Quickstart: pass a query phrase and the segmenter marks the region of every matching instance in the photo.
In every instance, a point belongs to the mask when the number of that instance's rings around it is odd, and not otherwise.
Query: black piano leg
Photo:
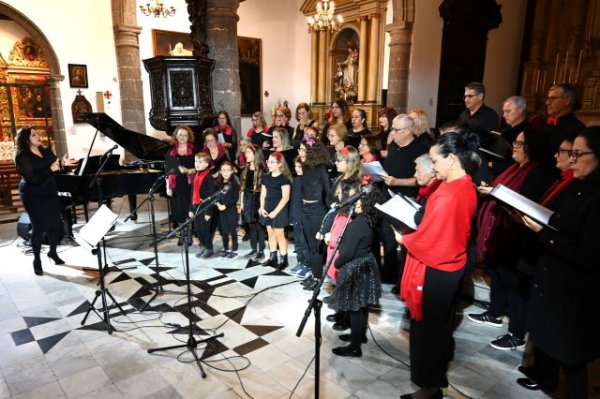
[[[133,221],[137,221],[138,216],[136,211],[137,205],[137,198],[135,194],[131,194],[127,196],[128,198],[130,216],[129,219]]]

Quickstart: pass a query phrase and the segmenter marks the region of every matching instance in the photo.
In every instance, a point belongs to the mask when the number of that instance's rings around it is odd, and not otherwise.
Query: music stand
[[[148,302],[140,308],[140,312],[143,312],[157,296],[164,293],[164,289],[161,284],[160,269],[158,257],[157,237],[155,212],[154,203],[154,194],[165,181],[168,176],[164,174],[158,177],[150,189],[145,199],[125,218],[124,222],[127,222],[141,207],[145,202],[149,203],[151,219],[151,232],[153,239],[152,247],[153,246],[157,277],[158,277],[154,287],[155,292]]]
[[[187,293],[188,329],[188,339],[186,343],[177,345],[147,349],[148,353],[180,348],[187,348],[192,354],[200,370],[202,378],[206,378],[206,374],[203,368],[201,360],[196,350],[199,343],[206,343],[224,336],[224,333],[219,334],[202,340],[196,340],[193,333],[192,312],[192,296],[190,270],[189,255],[189,241],[184,238],[183,243],[185,266]],[[199,215],[203,215],[207,208],[219,199],[221,193],[217,193],[204,201],[197,209],[194,215],[167,235],[164,239],[168,239],[175,235],[179,230],[186,238],[190,233],[190,226]]]
[[[337,240],[333,251],[328,259],[319,282],[314,289],[313,293],[296,334],[297,338],[301,336],[304,328],[311,313],[311,309],[314,310],[315,318],[314,334],[315,336],[315,387],[314,398],[319,399],[320,379],[320,348],[322,339],[321,328],[321,315],[322,301],[317,299],[328,271],[338,250],[341,240],[344,235],[348,225],[355,211],[356,203],[353,203],[349,212],[342,231]]]
[[[83,247],[96,254],[97,258],[99,275],[99,289],[95,291],[95,296],[84,316],[81,325],[84,325],[92,309],[104,322],[108,333],[112,334],[113,328],[110,322],[110,317],[107,296],[110,298],[123,315],[126,315],[123,309],[105,286],[104,277],[104,269],[102,259],[102,252],[99,247],[99,243],[104,241],[104,237],[106,234],[116,222],[118,215],[114,214],[104,203],[85,226],[79,232],[74,234],[75,241]],[[94,305],[100,296],[102,303],[102,309],[103,317],[99,315]]]

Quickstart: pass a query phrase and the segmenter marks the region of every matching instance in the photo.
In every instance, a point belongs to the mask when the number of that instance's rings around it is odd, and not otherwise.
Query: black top
[[[476,133],[479,137],[480,145],[486,149],[490,149],[493,141],[493,135],[489,132],[493,130],[496,131],[499,127],[499,121],[498,114],[491,108],[484,104],[472,115],[468,109],[466,109],[460,114],[456,122],[459,126],[463,126]]]
[[[427,152],[429,149],[434,143],[433,139],[429,133],[425,132],[415,138],[415,139],[422,147],[427,149]]]
[[[290,137],[291,145],[296,149],[298,149],[303,140],[305,134],[304,132],[304,128],[301,128],[299,123],[295,128],[293,133]],[[303,126],[310,126],[314,124],[315,122],[314,120],[310,120]]]
[[[224,211],[220,211],[221,214],[233,214],[237,213],[237,204],[239,200],[239,185],[235,181],[225,182],[221,181],[217,186],[217,190],[221,190],[226,184],[230,184],[230,188],[226,193],[221,195],[218,201],[220,204],[225,205],[226,209]]]
[[[281,174],[275,177],[269,173],[263,175],[262,180],[262,185],[266,187],[265,209],[268,213],[274,210],[282,199],[282,186],[287,185],[292,185],[288,178]]]
[[[420,142],[415,139],[409,145],[400,148],[395,142],[391,142],[388,148],[388,157],[383,161],[382,165],[384,169],[390,176],[398,178],[409,178],[414,177],[415,171],[415,159],[428,151]],[[395,193],[399,192],[410,197],[415,197],[418,191],[418,187],[388,187]]]
[[[325,167],[321,165],[322,166],[309,167],[305,166],[303,171],[302,184],[301,199],[308,201],[320,201],[329,206],[328,198],[330,189],[330,185],[329,176]]]
[[[293,182],[291,191],[290,200],[289,215],[293,223],[302,223],[302,189],[303,183],[302,176],[298,176],[293,179]]]
[[[229,148],[225,148],[228,154],[230,160],[235,160],[236,158],[237,147],[238,143],[237,134],[235,128],[231,127],[231,134],[229,135],[226,134],[224,128],[221,130],[219,125],[215,129],[217,134],[221,134],[225,142],[233,145]]]
[[[209,197],[214,194],[217,190],[216,182],[209,172],[205,177],[200,188],[200,198],[205,199]],[[207,215],[212,216],[214,211],[214,205],[209,205],[204,212]],[[191,205],[191,211],[194,212],[197,206]]]
[[[57,158],[55,154],[50,149],[43,147],[39,147],[42,157],[37,156],[29,150],[24,151],[16,156],[15,161],[16,169],[22,177],[19,187],[19,191],[24,194],[45,195],[56,195],[57,189],[53,171],[50,168]]]
[[[255,171],[252,170],[248,168],[247,172],[246,173],[246,177],[244,190],[254,191],[254,177]]]
[[[508,126],[501,132],[501,136],[507,143],[511,145],[516,139],[518,135],[526,129],[529,125],[527,118],[520,123],[514,126]],[[505,155],[504,153],[499,155]]]
[[[255,132],[251,137],[251,143],[257,147],[258,148],[263,148],[263,143],[266,141],[270,142],[269,143],[269,149],[272,145],[272,135],[267,131],[263,131],[259,133]]]
[[[583,129],[586,127],[575,115],[573,111],[558,118],[558,121],[556,125],[546,124],[542,129],[550,136],[551,142],[550,141],[551,148],[556,149],[565,138],[569,137],[573,137]]]
[[[339,255],[335,262],[334,266],[338,269],[344,266],[345,264],[354,259],[368,256],[372,252],[373,233],[372,229],[367,222],[364,215],[360,214],[350,222],[343,236],[339,246]]]
[[[389,135],[391,131],[391,128],[388,129],[379,133],[380,142],[381,150],[385,151],[385,149],[386,151],[388,146],[387,142]]]
[[[358,147],[362,138],[371,136],[372,134],[370,130],[366,128],[365,128],[355,133],[351,127],[348,131],[348,137],[345,143],[346,145],[350,145],[358,149]]]

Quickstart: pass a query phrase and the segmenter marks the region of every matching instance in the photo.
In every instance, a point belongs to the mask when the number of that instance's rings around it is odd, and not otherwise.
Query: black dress
[[[41,158],[28,150],[17,155],[15,159],[16,169],[21,174],[22,178],[19,185],[19,194],[26,210],[30,218],[34,231],[43,232],[54,230],[60,231],[61,226],[60,211],[60,205],[54,174],[50,168],[57,158],[50,149],[40,146]]]
[[[278,205],[282,198],[282,187],[285,185],[292,185],[288,178],[281,174],[275,177],[269,173],[262,176],[262,184],[266,189],[266,193],[264,209],[268,213],[272,212]],[[274,228],[284,228],[289,224],[288,213],[288,204],[286,204],[282,210],[278,213],[274,219],[263,217],[262,221],[264,225],[270,225]]]
[[[176,175],[171,204],[171,220],[176,223],[181,223],[187,220],[189,210],[191,205],[192,185],[191,183],[193,175],[184,174],[183,172]],[[190,155],[177,155],[180,165],[190,169],[194,167],[194,157]]]

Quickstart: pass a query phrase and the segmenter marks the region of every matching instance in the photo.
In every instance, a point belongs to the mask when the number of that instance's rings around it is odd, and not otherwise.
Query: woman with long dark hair
[[[61,224],[60,213],[60,206],[55,179],[55,174],[61,169],[60,162],[51,149],[42,146],[41,138],[32,127],[23,127],[17,133],[15,143],[16,149],[15,164],[17,170],[22,176],[19,186],[19,194],[25,209],[29,216],[32,227],[31,243],[34,256],[33,267],[36,275],[43,275],[42,266],[40,256],[43,234],[47,233],[50,249],[47,255],[55,264],[60,265],[65,263],[58,255],[56,250],[60,237]],[[64,156],[63,161],[66,166],[71,166],[73,161]]]
[[[394,108],[388,107],[384,107],[379,111],[378,115],[378,119],[380,130],[377,137],[379,137],[380,141],[381,149],[381,154],[382,158],[387,158],[387,147],[391,142],[393,138],[390,134],[392,127],[393,121],[397,114]]]
[[[226,111],[222,110],[217,113],[217,124],[214,128],[217,134],[217,135],[221,135],[223,140],[222,144],[226,148],[230,161],[233,162],[235,161],[238,144],[238,140],[237,133],[235,129],[232,125],[229,115]]]
[[[246,149],[246,165],[242,170],[240,176],[240,199],[242,219],[248,226],[248,232],[250,239],[251,251],[244,256],[257,261],[264,259],[265,241],[265,235],[263,227],[259,223],[260,217],[259,213],[261,185],[262,178],[267,169],[262,150],[250,144]]]
[[[347,133],[352,127],[350,120],[350,113],[349,109],[348,104],[344,99],[338,99],[332,102],[331,110],[329,113],[329,117],[323,127],[321,139],[326,146],[330,146],[329,137],[328,132],[331,127],[335,125],[340,125],[344,126]]]

